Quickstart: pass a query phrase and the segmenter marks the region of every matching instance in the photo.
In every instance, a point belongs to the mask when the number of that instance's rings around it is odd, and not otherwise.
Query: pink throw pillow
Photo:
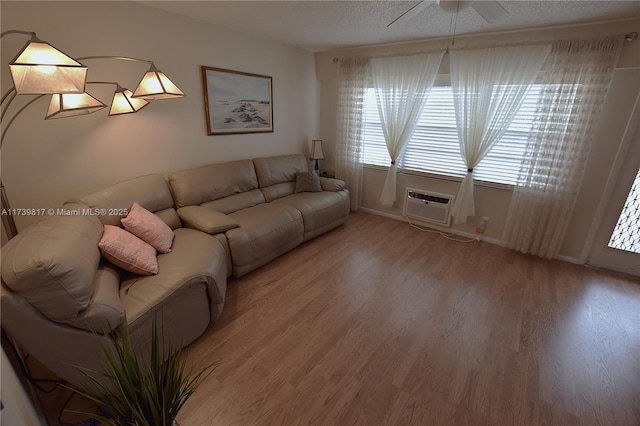
[[[156,255],[156,250],[150,245],[138,238],[134,235],[118,227],[110,225],[104,225],[104,233],[98,245],[104,257],[113,264],[121,268],[134,273],[142,275],[152,275],[158,273],[158,265]]]
[[[170,252],[174,236],[173,230],[163,221],[159,217],[145,209],[137,203],[134,203],[126,217],[120,220],[125,229],[152,246],[160,253],[166,253]]]

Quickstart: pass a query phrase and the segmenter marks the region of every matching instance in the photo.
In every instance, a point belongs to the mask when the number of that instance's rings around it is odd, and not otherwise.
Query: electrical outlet
[[[481,225],[476,227],[475,230],[476,235],[477,233],[477,239],[479,239],[480,235],[483,235],[486,229],[487,224],[489,220],[489,217],[485,216],[482,219]]]

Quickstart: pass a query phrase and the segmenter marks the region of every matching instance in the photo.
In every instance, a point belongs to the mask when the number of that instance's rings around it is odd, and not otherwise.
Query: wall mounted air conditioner
[[[404,210],[404,215],[409,218],[433,223],[448,227],[450,226],[450,211],[456,196],[406,187],[406,192]]]

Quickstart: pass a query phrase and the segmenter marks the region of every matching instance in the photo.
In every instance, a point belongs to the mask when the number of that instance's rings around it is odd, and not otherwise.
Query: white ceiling
[[[311,1],[307,0],[291,1],[237,1],[138,1],[143,4],[207,22],[214,25],[231,29],[235,31],[312,51],[322,51],[367,45],[382,44],[449,36],[455,14],[445,12],[434,2],[420,13],[403,24],[386,28],[389,23],[419,1],[385,1],[381,0],[359,1]],[[640,0],[614,1],[500,1],[501,5],[510,13],[509,17],[497,23],[489,24],[471,7],[459,12],[456,25],[456,35],[472,34],[595,22],[634,17],[640,18]]]

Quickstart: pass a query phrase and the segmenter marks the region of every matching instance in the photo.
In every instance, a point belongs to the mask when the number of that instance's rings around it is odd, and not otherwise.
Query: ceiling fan
[[[398,25],[405,22],[422,11],[431,4],[438,4],[440,8],[450,13],[456,13],[465,9],[470,6],[489,23],[493,23],[505,18],[510,14],[506,10],[498,1],[482,1],[460,0],[422,0],[391,22],[386,26]]]

